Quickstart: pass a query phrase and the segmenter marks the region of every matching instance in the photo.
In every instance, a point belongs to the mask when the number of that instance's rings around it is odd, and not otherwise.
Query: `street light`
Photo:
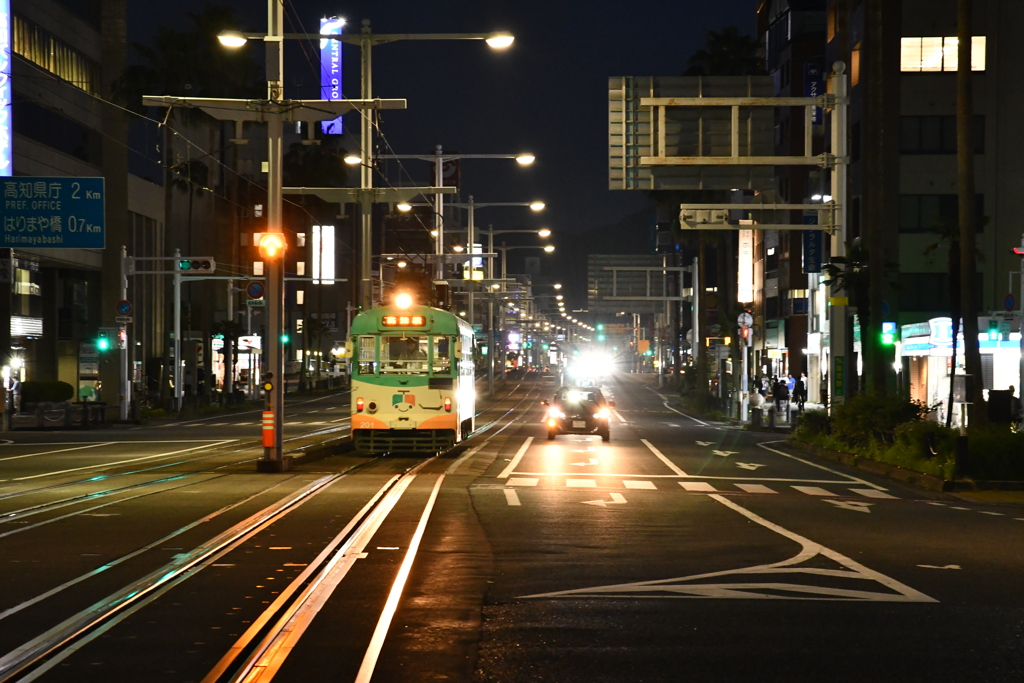
[[[542,238],[546,238],[550,236],[551,234],[551,230],[547,228],[542,228],[544,229],[539,230],[537,234]]]
[[[221,44],[222,45],[229,48],[238,48],[244,46],[248,40],[241,32],[228,30],[227,31],[223,31],[218,35],[218,39]]]
[[[532,164],[535,160],[535,156],[531,154],[525,153],[527,154],[521,154],[515,157],[517,162],[521,165],[528,165]]]
[[[488,46],[494,49],[504,49],[510,47],[514,41],[514,36],[510,33],[506,31],[499,31],[491,33],[485,40]]]
[[[529,208],[535,212],[543,210],[546,206],[545,202],[540,201],[536,201],[529,204]]]

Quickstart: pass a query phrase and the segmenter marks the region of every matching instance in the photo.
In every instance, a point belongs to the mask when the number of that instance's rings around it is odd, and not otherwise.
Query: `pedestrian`
[[[798,414],[802,415],[807,397],[806,378],[801,372],[801,377],[795,381],[792,395],[797,405]]]
[[[1009,386],[1010,400],[1010,409],[1011,421],[1018,426],[1018,430],[1024,418],[1024,411],[1020,397],[1015,395],[1015,387],[1012,385]]]
[[[783,413],[785,414],[787,423],[789,420],[789,400],[790,396],[788,387],[785,381],[777,379],[773,388],[773,398],[775,406],[776,415]]]

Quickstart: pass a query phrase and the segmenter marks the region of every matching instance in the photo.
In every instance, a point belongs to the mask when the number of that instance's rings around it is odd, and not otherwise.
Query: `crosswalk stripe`
[[[749,493],[775,493],[777,492],[768,487],[760,484],[743,484],[737,483],[736,486],[741,489]]]
[[[808,486],[801,486],[795,485],[791,488],[803,493],[814,496],[834,496],[835,494],[820,487]]]
[[[566,486],[569,487],[595,488],[597,484],[595,479],[566,479]]]
[[[850,491],[869,498],[888,499],[895,499],[896,497],[884,492],[874,489],[863,489],[851,488]]]
[[[507,483],[511,486],[537,486],[539,479],[537,478],[510,478]]]
[[[710,483],[704,482],[679,482],[680,486],[684,488],[685,490],[693,492],[716,492],[717,490]]]
[[[651,490],[657,490],[657,488],[653,482],[649,481],[627,480],[623,480],[623,485],[628,489]]]

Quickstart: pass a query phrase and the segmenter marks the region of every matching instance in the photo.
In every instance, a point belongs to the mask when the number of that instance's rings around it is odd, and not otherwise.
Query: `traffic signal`
[[[259,248],[261,257],[265,260],[275,260],[281,257],[287,246],[283,233],[265,233],[260,237]]]
[[[882,338],[881,340],[883,345],[890,346],[895,343],[897,335],[896,322],[882,322]]]
[[[194,274],[198,275],[207,274],[212,274],[216,269],[216,261],[211,257],[192,257],[190,258],[183,258],[178,261],[176,265],[176,270],[184,274]]]
[[[280,336],[280,340],[282,344],[288,344],[290,340],[290,336],[286,333]]]
[[[597,331],[603,331],[605,328],[604,324],[598,323],[596,326]]]
[[[101,332],[98,336],[95,343],[97,351],[101,353],[110,350],[111,346],[111,341],[109,336],[107,332]]]
[[[597,337],[597,341],[602,342],[606,341],[606,336],[603,334],[598,334]]]
[[[994,318],[988,318],[987,337],[989,341],[997,341],[1001,338],[999,326],[999,320]]]
[[[272,381],[274,376],[272,372],[267,372],[263,377],[262,385],[264,390],[268,392],[273,390],[273,385]]]

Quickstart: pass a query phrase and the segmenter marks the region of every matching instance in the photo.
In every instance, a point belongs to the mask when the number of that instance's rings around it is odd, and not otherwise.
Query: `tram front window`
[[[446,375],[450,374],[451,368],[451,360],[450,351],[451,345],[449,336],[432,336],[434,345],[433,362],[433,374],[438,375]]]
[[[428,336],[381,336],[381,360],[380,369],[381,373],[412,374],[427,374],[428,368]]]

